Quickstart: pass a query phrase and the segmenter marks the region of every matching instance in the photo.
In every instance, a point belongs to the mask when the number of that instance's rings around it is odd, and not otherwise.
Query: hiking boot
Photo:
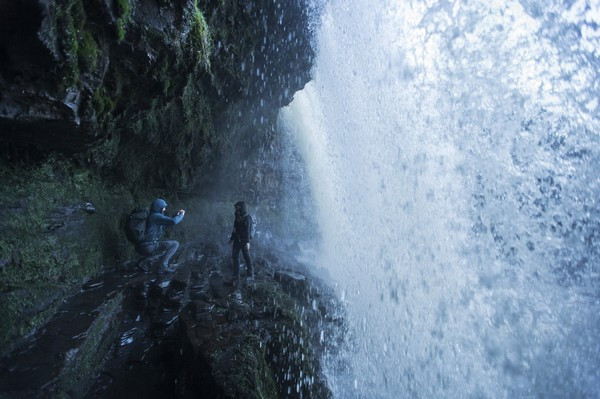
[[[147,273],[149,269],[148,266],[148,262],[144,261],[140,261],[139,263],[138,261],[137,267],[144,272]]]
[[[176,271],[176,270],[177,269],[166,266],[164,266],[159,269],[158,273],[162,274],[167,273],[172,273]]]
[[[169,265],[167,262],[163,262],[162,265],[162,267],[167,269],[176,270],[178,267],[179,266],[178,263],[174,262]]]

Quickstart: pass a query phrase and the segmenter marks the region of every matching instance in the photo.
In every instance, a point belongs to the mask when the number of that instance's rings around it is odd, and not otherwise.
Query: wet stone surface
[[[344,323],[342,311],[330,288],[321,281],[307,274],[305,268],[286,259],[285,265],[272,253],[256,256],[256,279],[232,281],[229,266],[229,254],[218,253],[209,245],[194,243],[181,247],[176,271],[168,274],[141,271],[131,263],[105,273],[81,287],[80,292],[66,300],[52,320],[24,345],[0,361],[0,398],[59,397],[119,398],[124,397],[162,398],[171,397],[251,398],[266,397],[331,397],[319,365],[325,350],[331,351],[342,338]],[[324,334],[332,338],[326,343],[321,339]]]

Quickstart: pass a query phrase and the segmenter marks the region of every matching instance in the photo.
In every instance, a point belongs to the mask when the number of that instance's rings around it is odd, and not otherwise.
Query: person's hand
[[[246,249],[248,249],[249,251],[250,247],[250,243],[246,243]]]
[[[185,210],[179,210],[177,213],[177,215],[185,215]]]

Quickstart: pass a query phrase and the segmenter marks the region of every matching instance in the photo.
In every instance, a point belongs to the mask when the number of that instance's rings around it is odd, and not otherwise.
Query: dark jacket
[[[162,209],[167,206],[167,202],[160,198],[155,200],[151,206],[150,213],[147,219],[145,232],[144,236],[144,240],[146,243],[159,241],[164,231],[164,227],[178,224],[183,219],[184,215],[179,215],[172,217],[167,216],[162,213]]]
[[[230,240],[234,241],[234,243],[244,245],[250,242],[251,224],[250,216],[247,211],[247,207],[244,201],[239,201],[234,205],[241,208],[241,212],[239,213],[236,211],[233,230],[231,234]]]

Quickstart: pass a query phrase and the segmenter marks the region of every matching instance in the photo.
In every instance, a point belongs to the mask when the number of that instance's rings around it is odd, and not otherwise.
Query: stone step
[[[84,397],[89,398],[110,398],[133,397],[155,398],[172,397],[177,390],[177,374],[182,367],[182,357],[183,349],[180,342],[173,337],[173,331],[177,326],[181,309],[189,300],[188,293],[193,266],[184,262],[180,264],[175,273],[167,274],[145,274],[146,280],[133,284],[125,293],[122,320],[115,344],[107,360],[97,372]]]
[[[83,285],[79,292],[64,300],[53,317],[31,337],[18,348],[0,360],[0,398],[61,397],[77,397],[82,394],[115,340],[121,318],[123,299],[123,290],[137,279],[144,279],[140,273],[125,274],[109,271]]]

